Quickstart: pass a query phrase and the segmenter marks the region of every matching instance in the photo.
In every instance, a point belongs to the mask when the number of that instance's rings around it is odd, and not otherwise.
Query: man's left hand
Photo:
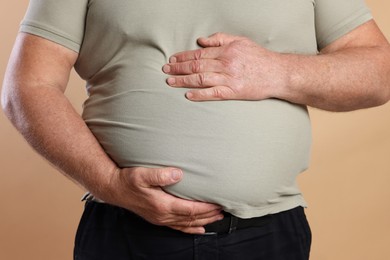
[[[255,43],[247,38],[229,35],[221,33],[216,33],[207,38],[198,38],[198,44],[204,48],[194,50],[186,51],[175,54],[170,57],[168,64],[164,65],[163,70],[165,73],[171,75],[166,82],[172,87],[193,88],[185,94],[189,100],[198,101],[237,99],[244,100],[260,100],[277,96],[277,92],[284,88],[288,81],[287,66],[283,61],[282,56],[284,55],[266,49]]]

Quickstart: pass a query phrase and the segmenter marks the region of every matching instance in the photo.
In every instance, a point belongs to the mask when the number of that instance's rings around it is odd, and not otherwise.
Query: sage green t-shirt
[[[185,0],[31,0],[28,11],[21,25],[21,31],[41,36],[80,53],[74,69],[86,82],[89,96],[84,105],[83,118],[94,135],[110,157],[121,167],[141,166],[152,167],[173,166],[183,169],[184,179],[179,183],[166,188],[168,192],[184,198],[218,203],[234,215],[246,218],[278,212],[306,204],[296,183],[296,176],[308,168],[311,140],[310,122],[306,107],[275,99],[259,101],[225,101],[191,102],[183,96],[187,89],[170,88],[166,83],[167,75],[162,72],[162,67],[173,53],[199,48],[196,43],[197,38],[219,32],[248,37],[260,45],[275,52],[316,55],[319,50],[372,18],[363,0],[199,0],[195,1]]]

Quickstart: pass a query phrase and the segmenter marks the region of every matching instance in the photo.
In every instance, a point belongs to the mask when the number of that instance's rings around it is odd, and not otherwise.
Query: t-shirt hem
[[[350,32],[354,29],[366,22],[372,19],[372,15],[371,14],[367,8],[363,8],[358,10],[355,14],[344,21],[329,29],[328,33],[324,33],[325,37],[318,42],[318,46],[320,50],[321,49],[325,47],[329,44],[340,38],[344,35]]]
[[[264,216],[270,214],[274,214],[292,209],[300,206],[306,208],[307,208],[307,204],[303,197],[301,196],[296,196],[298,197],[291,198],[282,202],[277,203],[258,208],[254,208],[252,207],[245,209],[244,208],[238,209],[237,208],[233,209],[224,209],[225,211],[230,213],[235,216],[241,218],[248,218],[259,217]]]
[[[46,39],[61,45],[69,49],[78,53],[79,53],[80,47],[81,45],[76,42],[68,37],[59,33],[53,32],[53,31],[34,24],[32,23],[27,23],[25,22],[21,24],[20,29],[19,31],[22,32],[32,34]]]
[[[285,201],[273,204],[258,208],[249,207],[245,208],[225,209],[224,207],[224,211],[228,212],[237,217],[242,218],[250,218],[259,217],[271,214],[274,214],[292,209],[300,206],[306,208],[308,207],[307,203],[301,195],[289,199]],[[106,203],[93,195],[89,192],[85,193],[80,201],[92,201],[100,203]]]

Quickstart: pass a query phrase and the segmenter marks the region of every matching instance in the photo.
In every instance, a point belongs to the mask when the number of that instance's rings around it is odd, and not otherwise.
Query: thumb
[[[205,47],[217,47],[221,46],[226,45],[238,39],[238,37],[236,36],[231,35],[223,33],[217,32],[219,33],[215,33],[206,38],[204,37],[199,38],[197,41],[200,46]]]
[[[146,171],[142,173],[141,174],[141,179],[142,177],[144,183],[148,186],[154,187],[159,186],[161,187],[170,185],[174,184],[178,182],[182,179],[183,174],[181,170],[174,168],[158,168],[156,169],[150,168]]]

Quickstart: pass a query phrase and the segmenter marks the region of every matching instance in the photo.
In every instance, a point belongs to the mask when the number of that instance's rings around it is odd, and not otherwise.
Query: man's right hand
[[[165,192],[162,187],[170,185],[179,182],[182,178],[183,174],[181,170],[173,168],[151,168],[136,167],[132,168],[126,168],[118,170],[112,177],[109,194],[106,194],[101,197],[104,201],[120,206],[129,210],[142,217],[149,222],[156,225],[166,226],[186,233],[197,234],[205,233],[203,226],[216,221],[223,217],[220,206],[213,204],[183,199],[174,196]]]

